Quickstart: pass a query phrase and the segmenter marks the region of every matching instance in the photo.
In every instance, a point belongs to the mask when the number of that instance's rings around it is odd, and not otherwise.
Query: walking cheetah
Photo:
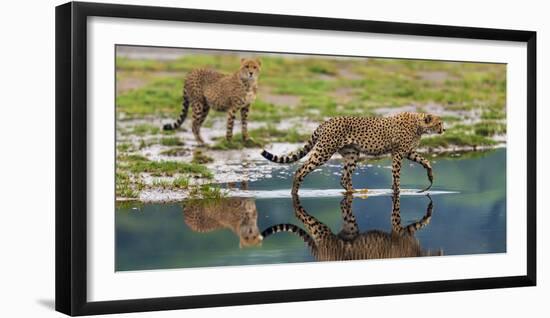
[[[179,128],[187,117],[188,110],[191,105],[193,116],[192,131],[199,145],[205,144],[200,134],[200,129],[210,109],[227,112],[227,123],[226,138],[228,141],[232,139],[234,122],[237,111],[240,111],[241,117],[242,138],[245,140],[249,139],[247,127],[247,118],[251,103],[255,101],[257,89],[257,84],[261,66],[261,61],[258,59],[246,59],[242,58],[239,70],[234,73],[229,75],[225,75],[214,70],[204,69],[196,69],[190,72],[186,78],[183,90],[182,112],[176,122],[164,125],[163,130],[171,130]]]
[[[419,192],[427,191],[433,185],[433,174],[430,162],[414,151],[419,146],[421,135],[429,133],[444,133],[444,128],[440,117],[434,115],[421,113],[401,113],[390,117],[361,117],[349,116],[335,117],[324,122],[315,130],[306,144],[295,152],[282,156],[276,156],[264,150],[261,155],[270,161],[280,163],[291,163],[297,161],[311,151],[311,154],[308,159],[296,172],[293,180],[292,193],[296,194],[305,176],[326,162],[337,152],[341,154],[344,160],[343,172],[340,183],[347,192],[353,192],[352,177],[360,153],[371,155],[380,155],[390,153],[392,157],[392,175],[393,179],[392,188],[395,193],[400,193],[400,176],[401,162],[403,158],[419,163],[426,169],[430,185]]]
[[[404,227],[401,224],[399,195],[395,194],[392,197],[392,208],[391,219],[392,229],[390,233],[379,230],[371,230],[363,233],[359,232],[358,224],[352,210],[352,195],[347,193],[340,203],[341,215],[343,220],[342,229],[338,234],[334,234],[329,227],[306,212],[301,204],[297,195],[293,196],[295,214],[305,227],[306,231],[294,224],[280,224],[272,226],[261,232],[264,239],[278,232],[292,232],[301,237],[308,246],[312,254],[317,261],[333,261],[409,257],[428,256],[439,256],[443,254],[442,250],[434,251],[429,251],[422,249],[419,242],[414,236],[417,231],[429,224],[433,211],[433,204],[431,198],[423,218]]]

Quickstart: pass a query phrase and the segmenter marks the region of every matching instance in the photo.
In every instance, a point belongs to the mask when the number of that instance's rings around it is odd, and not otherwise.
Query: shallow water
[[[316,261],[316,255],[300,236],[292,233],[276,233],[264,238],[260,245],[240,247],[241,242],[274,225],[284,223],[293,224],[306,230],[305,225],[296,217],[290,190],[293,172],[296,166],[270,164],[272,178],[265,178],[246,184],[247,189],[231,192],[238,198],[195,206],[187,202],[163,204],[140,204],[119,206],[116,210],[116,271],[237,265],[264,264]],[[434,211],[429,222],[412,234],[420,250],[426,252],[440,252],[444,255],[456,255],[506,252],[506,148],[488,152],[442,158],[429,158],[433,165],[435,181],[430,193]],[[380,161],[361,164],[354,175],[353,182],[356,189],[369,188],[370,192],[355,195],[351,208],[360,232],[377,231],[391,233],[392,198],[390,194],[391,174],[389,158]],[[337,234],[343,225],[339,179],[340,162],[335,160],[306,177],[299,199],[304,210]],[[430,200],[426,195],[419,195],[412,190],[403,190],[400,199],[401,226],[420,220],[425,216]],[[403,189],[422,189],[429,182],[422,166],[404,161],[401,185]]]

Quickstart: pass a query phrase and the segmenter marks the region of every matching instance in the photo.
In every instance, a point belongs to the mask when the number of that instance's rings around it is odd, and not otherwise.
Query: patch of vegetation
[[[280,130],[270,123],[266,126],[255,129],[249,131],[250,140],[242,141],[242,135],[239,133],[233,137],[232,141],[228,142],[225,138],[220,137],[212,147],[212,149],[220,150],[254,148],[262,147],[271,142],[277,142],[300,143],[307,141],[311,134],[301,134],[294,127],[286,130]]]
[[[468,151],[450,152],[446,152],[438,153],[437,156],[438,158],[453,159],[459,160],[462,159],[476,159],[484,157],[496,150],[479,150],[477,151]]]
[[[181,102],[182,98],[181,89],[183,84],[183,80],[178,78],[161,78],[153,81],[139,89],[131,90],[116,97],[116,109],[117,113],[125,113],[127,118],[140,118],[146,115],[154,115],[160,117],[166,116],[175,117],[181,109]]]
[[[323,60],[309,59],[310,62],[306,61],[305,64],[307,64],[307,69],[310,73],[314,73],[334,76],[338,74],[337,70],[337,66],[333,63],[332,63],[327,60]]]
[[[238,140],[233,139],[229,141],[223,137],[217,140],[211,147],[211,149],[218,150],[230,150],[241,149],[245,148],[242,139],[238,139]]]
[[[189,186],[189,179],[185,177],[180,176],[173,179],[174,180],[160,179],[154,179],[153,182],[152,186],[156,188],[169,189],[187,189]]]
[[[118,143],[116,149],[117,147],[117,151],[122,152],[129,152],[134,150],[134,145],[130,143]]]
[[[119,197],[117,196],[115,203],[115,205],[117,209],[121,209],[127,211],[134,210],[141,210],[143,206],[143,203],[138,201],[134,199],[133,197],[131,201],[130,198],[125,198]]]
[[[481,116],[482,119],[489,120],[505,119],[506,115],[505,111],[503,107],[494,107],[494,106],[488,108],[484,110]]]
[[[202,203],[207,202],[215,202],[222,199],[226,197],[226,195],[218,185],[207,184],[204,184],[192,187],[191,187],[189,192],[190,204],[195,199],[199,199]]]
[[[189,149],[182,147],[172,147],[172,148],[164,150],[160,152],[160,155],[171,156],[182,156],[186,155],[189,150]]]
[[[310,138],[310,134],[302,134],[298,132],[296,128],[292,128],[285,130],[281,130],[277,129],[274,125],[267,125],[267,126],[252,130],[249,133],[252,138],[262,144],[269,142],[282,142],[295,143],[304,142]]]
[[[190,183],[188,178],[183,177],[179,176],[181,177],[176,177],[172,182],[172,186],[176,188],[183,189],[185,189],[189,187],[189,183]]]
[[[150,124],[144,124],[139,124],[132,127],[131,134],[138,136],[153,135],[158,134],[160,131],[160,127],[155,126]]]
[[[275,104],[265,102],[259,97],[253,104],[248,118],[252,121],[275,122],[279,122],[282,118],[288,117],[288,113],[292,111],[289,106],[273,105]]]
[[[457,116],[453,116],[447,115],[449,116],[442,116],[441,118],[444,124],[445,123],[452,123],[461,121],[461,118]]]
[[[180,139],[180,138],[175,136],[173,137],[164,137],[160,139],[160,144],[164,146],[180,146],[184,144]]]
[[[152,186],[156,188],[161,188],[166,189],[171,187],[171,182],[165,179],[154,179],[152,183]]]
[[[126,173],[118,170],[115,174],[115,194],[117,198],[138,198],[138,192],[134,190],[132,186],[131,177]]]
[[[212,173],[204,166],[199,164],[176,161],[136,161],[134,162],[130,162],[127,168],[131,173],[142,173],[144,172],[149,173],[154,176],[171,176],[177,174],[187,174],[209,179],[213,177]]]
[[[117,160],[118,162],[127,163],[146,162],[150,160],[141,155],[137,154],[119,154],[121,155],[117,156]]]
[[[490,138],[485,137],[471,134],[467,134],[455,133],[450,132],[442,135],[438,135],[424,138],[421,141],[421,146],[428,147],[448,147],[453,145],[460,146],[467,146],[472,147],[492,145],[496,144],[496,142]]]
[[[219,55],[186,55],[186,56],[173,60],[134,59],[119,57],[116,58],[116,65],[117,71],[138,71],[161,72],[187,72],[199,66],[204,67],[209,67],[228,72],[235,72],[240,64],[238,57]]]
[[[486,121],[488,122],[481,122],[474,125],[473,127],[475,134],[482,136],[491,136],[505,134],[506,132],[506,125],[505,123],[490,121]]]
[[[192,163],[200,164],[204,164],[213,162],[214,160],[213,158],[203,153],[200,149],[196,149],[193,153]]]

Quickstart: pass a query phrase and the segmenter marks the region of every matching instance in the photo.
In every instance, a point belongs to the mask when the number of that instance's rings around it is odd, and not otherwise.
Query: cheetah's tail
[[[264,239],[269,236],[281,232],[289,232],[294,233],[301,237],[306,244],[310,247],[314,247],[314,241],[307,232],[298,226],[291,224],[280,224],[274,225],[265,229],[261,234]]]
[[[189,99],[185,93],[184,94],[182,105],[182,110],[178,118],[174,123],[170,124],[166,124],[163,126],[163,130],[174,130],[179,128],[183,123],[187,116],[188,111],[189,107]]]
[[[323,126],[319,126],[314,132],[305,145],[301,148],[289,154],[280,156],[275,155],[269,152],[264,149],[261,154],[265,158],[270,161],[278,163],[292,163],[297,161],[304,157],[313,147],[317,141],[318,136],[322,127]]]

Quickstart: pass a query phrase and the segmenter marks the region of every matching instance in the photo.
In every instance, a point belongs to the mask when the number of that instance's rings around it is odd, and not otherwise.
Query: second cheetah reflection
[[[399,195],[392,195],[392,210],[391,217],[392,229],[390,233],[378,230],[371,230],[363,233],[359,232],[357,222],[352,210],[352,195],[347,194],[340,203],[343,225],[341,230],[338,234],[334,234],[329,227],[307,213],[301,204],[298,196],[293,196],[294,209],[296,216],[305,226],[305,230],[293,224],[279,224],[268,228],[261,233],[264,238],[279,232],[291,232],[300,236],[307,244],[316,260],[321,261],[353,260],[390,258],[428,256],[439,256],[443,254],[441,250],[433,252],[422,249],[419,242],[414,236],[415,232],[428,224],[432,215],[433,205],[430,196],[425,216],[420,220],[405,226],[401,226],[400,207],[400,200]]]

